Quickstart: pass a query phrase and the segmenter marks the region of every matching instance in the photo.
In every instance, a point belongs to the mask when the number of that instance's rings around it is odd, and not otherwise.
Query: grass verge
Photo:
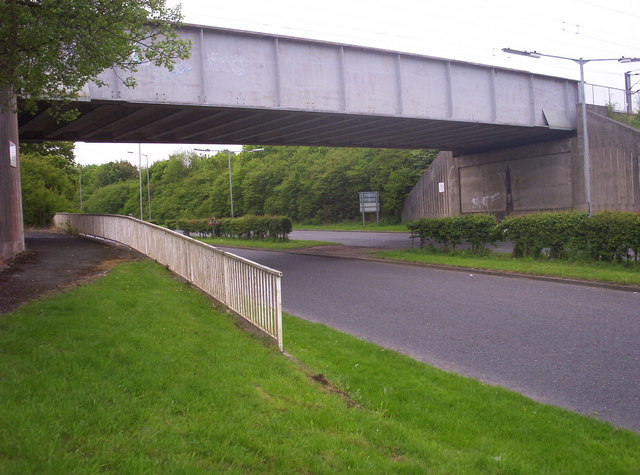
[[[374,223],[366,223],[364,227],[362,226],[362,222],[348,222],[344,223],[324,224],[317,225],[301,224],[294,224],[294,230],[321,230],[344,231],[382,231],[405,232],[409,232],[406,224],[383,225],[383,224],[378,225]]]
[[[101,281],[60,295],[41,299],[0,318],[0,473],[202,473],[217,472],[240,473],[428,473],[633,473],[640,467],[640,436],[563,410],[537,404],[516,394],[444,372],[322,326],[285,315],[286,348],[311,369],[305,369],[236,327],[233,317],[211,308],[209,300],[187,285],[176,282],[163,268],[149,261],[120,265]],[[338,384],[338,389],[326,384],[326,378]]]
[[[546,276],[629,285],[640,285],[640,267],[637,263],[629,264],[605,263],[584,263],[554,260],[539,260],[528,258],[512,258],[510,254],[498,253],[491,253],[485,256],[478,256],[465,251],[455,251],[444,253],[427,249],[410,249],[402,250],[379,251],[374,254],[376,257],[420,263],[509,272],[531,275]]]
[[[214,246],[223,246],[245,248],[254,248],[280,250],[293,249],[327,245],[336,244],[331,242],[307,240],[296,240],[282,241],[270,240],[248,239],[220,238],[197,238],[198,240]]]

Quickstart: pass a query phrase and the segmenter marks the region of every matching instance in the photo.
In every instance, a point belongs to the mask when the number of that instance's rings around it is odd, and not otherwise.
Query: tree
[[[74,149],[75,145],[73,142],[39,142],[37,143],[21,143],[20,150],[21,154],[37,154],[43,156],[52,155],[62,157],[67,161],[67,168],[73,168],[75,165],[75,153]]]
[[[133,179],[137,179],[139,174],[137,168],[127,161],[123,160],[118,161],[114,161],[103,164],[98,167],[95,173],[95,187],[103,187],[112,184]]]
[[[190,42],[179,39],[174,28],[181,19],[180,7],[168,8],[163,0],[0,0],[0,72],[0,91],[12,91],[26,99],[29,106],[34,107],[38,100],[53,98],[64,101],[75,98],[88,81],[101,82],[96,78],[105,68],[118,67],[126,74],[136,71],[137,65],[146,62],[171,69],[175,59],[189,57]],[[136,84],[131,76],[122,79],[129,87]],[[9,105],[6,97],[3,105]]]
[[[62,111],[62,105],[75,98],[87,82],[92,81],[102,84],[98,79],[100,72],[112,67],[126,75],[136,70],[138,64],[146,62],[171,69],[175,59],[189,57],[190,42],[180,40],[174,28],[181,17],[179,8],[167,8],[165,0],[0,0],[0,143],[11,145],[0,150],[0,189],[4,190],[0,204],[0,262],[24,250],[24,234],[20,201],[20,160],[17,152],[18,136],[16,95],[21,96],[24,109],[34,111],[39,101],[55,100],[54,114],[60,120],[71,119],[77,115],[77,110]],[[130,76],[121,78],[128,87],[135,85],[134,79]]]
[[[21,176],[22,180],[23,210],[24,221],[27,226],[44,226],[49,225],[55,212],[62,211],[75,211],[76,206],[74,203],[77,191],[77,171],[68,165],[66,157],[55,155],[22,154],[22,171]]]

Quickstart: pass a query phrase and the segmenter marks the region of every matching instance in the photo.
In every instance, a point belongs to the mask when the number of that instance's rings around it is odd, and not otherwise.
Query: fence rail
[[[585,85],[585,94],[587,104],[613,107],[616,112],[627,112],[629,109],[635,113],[640,112],[640,91],[633,91],[630,95],[632,104],[628,104],[627,91],[624,89],[587,83]]]
[[[102,215],[59,213],[54,216],[54,226],[62,229],[69,228],[89,237],[96,237],[118,242],[128,246],[144,254],[170,269],[222,303],[263,331],[276,341],[280,350],[283,350],[281,288],[281,272],[274,270],[167,229],[130,217],[114,215]]]

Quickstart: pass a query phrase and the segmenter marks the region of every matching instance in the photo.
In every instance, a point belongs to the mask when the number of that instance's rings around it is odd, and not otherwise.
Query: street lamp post
[[[78,165],[79,175],[79,184],[80,204],[80,212],[83,213],[83,198],[82,179],[82,165]]]
[[[140,218],[142,220],[144,220],[143,215],[143,197],[142,174],[142,164],[141,159],[142,155],[145,155],[147,159],[147,179],[148,177],[148,155],[141,153],[141,144],[139,144],[138,156],[139,158],[139,196]],[[151,219],[150,212],[150,193],[149,196],[149,220]],[[129,154],[133,154],[136,152],[128,151]]]
[[[231,217],[234,218],[233,186],[231,154],[236,154],[241,152],[233,152],[227,149],[223,150],[220,150],[226,152],[228,160],[229,181],[230,199],[230,205]],[[241,151],[250,153],[254,152],[263,151],[263,148],[257,148],[255,149],[245,150]],[[195,151],[212,152],[218,152],[218,150],[206,149],[197,149],[196,147]]]
[[[501,50],[506,53],[519,55],[534,58],[546,57],[573,61],[579,64],[580,72],[579,102],[581,106],[581,110],[583,145],[583,158],[585,189],[585,198],[588,216],[591,216],[592,212],[591,178],[590,171],[590,156],[588,130],[587,124],[585,82],[584,75],[584,65],[589,62],[600,61],[617,61],[621,63],[638,62],[640,58],[628,58],[624,57],[616,58],[602,58],[594,59],[574,58],[540,53],[536,51],[529,52],[507,48]]]

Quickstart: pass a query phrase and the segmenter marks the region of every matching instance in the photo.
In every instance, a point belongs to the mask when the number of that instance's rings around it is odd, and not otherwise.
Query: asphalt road
[[[412,242],[410,238],[410,233],[396,232],[361,232],[339,231],[330,231],[294,230],[290,235],[290,239],[295,240],[313,240],[333,242],[350,246],[375,247],[389,249],[404,249],[412,247]],[[414,245],[419,246],[419,241],[416,241]]]
[[[283,306],[285,311],[311,321],[320,322],[442,368],[514,390],[537,400],[610,421],[616,425],[640,432],[640,294],[636,293],[577,285],[365,261],[274,252],[233,249],[235,253],[284,272],[283,285]]]
[[[409,232],[378,232],[336,231],[294,230],[290,235],[290,239],[297,240],[313,240],[333,242],[349,246],[353,246],[388,249],[406,249],[414,247],[419,247],[420,243],[418,238],[412,243]],[[512,244],[499,242],[495,247],[489,246],[491,249],[501,252],[512,252]],[[469,247],[464,243],[456,247],[461,249]]]

